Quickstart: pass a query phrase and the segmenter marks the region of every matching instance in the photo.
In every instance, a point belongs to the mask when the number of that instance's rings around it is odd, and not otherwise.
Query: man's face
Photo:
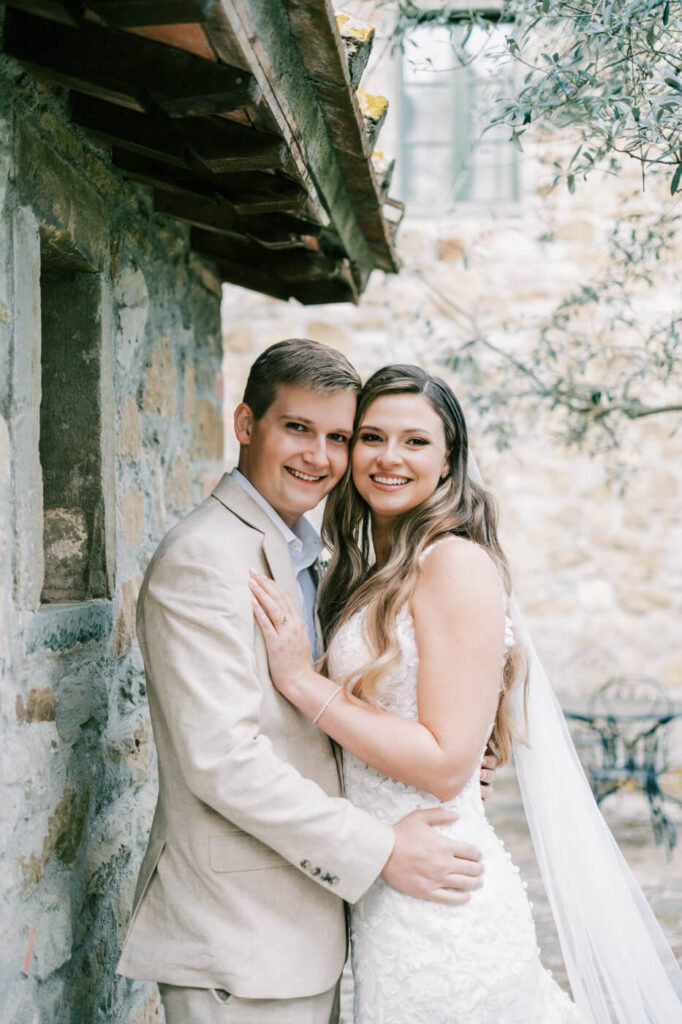
[[[241,446],[239,469],[290,527],[304,514],[315,507],[341,479],[348,463],[348,449],[356,406],[356,394],[350,390],[321,394],[303,386],[279,385],[275,400],[260,420],[255,420],[249,406],[242,402],[235,411],[235,431]]]

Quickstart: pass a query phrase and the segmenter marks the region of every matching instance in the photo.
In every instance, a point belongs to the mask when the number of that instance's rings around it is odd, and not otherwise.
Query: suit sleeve
[[[231,822],[277,851],[283,858],[350,903],[355,902],[378,876],[392,851],[394,830],[340,797],[330,797],[314,781],[304,778],[294,767],[277,756],[268,737],[259,728],[262,686],[258,679],[253,645],[256,626],[246,583],[234,588],[201,552],[176,550],[156,564],[141,598],[139,613],[144,625],[144,656],[185,783],[194,795]],[[311,872],[311,866],[321,866],[316,875]]]

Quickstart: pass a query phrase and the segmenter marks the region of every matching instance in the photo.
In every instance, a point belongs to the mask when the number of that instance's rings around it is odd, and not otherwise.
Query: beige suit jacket
[[[118,969],[124,975],[182,986],[219,987],[246,998],[294,998],[323,992],[337,981],[346,955],[344,900],[355,902],[378,876],[392,850],[393,830],[342,799],[338,762],[330,740],[272,688],[264,644],[252,612],[247,578],[250,567],[270,575],[300,601],[286,541],[264,511],[227,475],[208,498],[164,537],[147,570],[138,603],[138,636],[144,660],[159,769],[159,795],[150,838],[138,880],[132,919]]]

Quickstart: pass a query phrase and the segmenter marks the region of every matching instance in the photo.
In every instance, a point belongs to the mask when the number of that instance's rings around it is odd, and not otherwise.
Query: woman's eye
[[[382,440],[380,436],[376,434],[367,432],[360,434],[360,440],[366,443],[370,443],[377,442]]]
[[[328,436],[330,440],[336,443],[348,444],[349,439],[346,435],[338,433],[333,433]]]
[[[425,438],[415,437],[413,438],[409,438],[407,443],[413,446],[423,446],[428,444],[428,440],[427,442]]]

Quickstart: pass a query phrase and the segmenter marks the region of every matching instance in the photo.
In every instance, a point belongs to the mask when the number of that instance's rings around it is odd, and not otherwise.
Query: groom
[[[414,897],[456,904],[481,884],[480,852],[446,837],[432,827],[454,818],[443,810],[417,811],[390,827],[343,799],[336,751],[328,738],[275,691],[270,682],[264,643],[253,617],[248,584],[250,568],[271,576],[301,603],[313,649],[320,649],[315,617],[316,561],[322,544],[304,515],[328,494],[345,472],[360,379],[342,354],[311,341],[291,340],[272,345],[253,363],[242,402],[235,411],[235,431],[240,444],[239,468],[224,476],[210,497],[165,535],[150,564],[138,600],[138,636],[144,660],[159,769],[159,798],[136,890],[133,915],[118,970],[129,977],[158,981],[168,1024],[204,1024],[221,1021],[248,1024],[331,1024],[338,1019],[338,982],[346,956],[345,901],[355,902],[377,878]]]

